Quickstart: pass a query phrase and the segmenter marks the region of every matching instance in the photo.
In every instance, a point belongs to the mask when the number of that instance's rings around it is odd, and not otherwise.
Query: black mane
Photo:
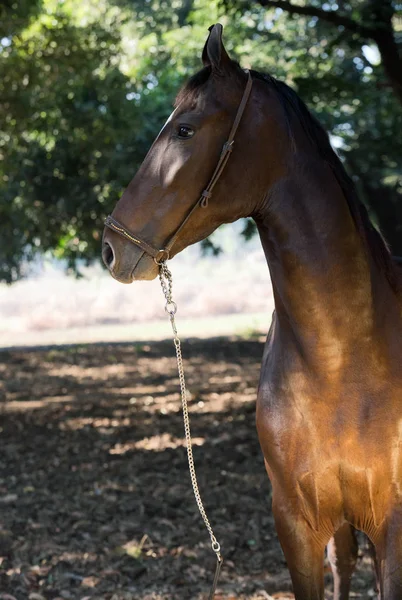
[[[343,192],[357,230],[365,243],[366,248],[380,268],[385,274],[389,282],[395,290],[398,286],[397,271],[387,244],[380,232],[374,227],[368,215],[367,209],[359,199],[354,183],[346,171],[340,159],[331,146],[328,134],[318,121],[311,113],[295,91],[283,82],[279,81],[270,75],[251,70],[252,77],[263,81],[274,88],[284,110],[291,138],[293,139],[291,124],[294,117],[298,120],[308,138],[320,156],[330,167]],[[192,101],[197,97],[202,87],[208,80],[211,73],[211,67],[206,67],[193,76],[180,91],[176,99],[175,107],[183,100]]]

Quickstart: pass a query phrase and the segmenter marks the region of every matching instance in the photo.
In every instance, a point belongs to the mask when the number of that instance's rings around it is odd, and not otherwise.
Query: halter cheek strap
[[[213,189],[221,176],[233,149],[235,135],[239,125],[249,98],[252,86],[252,78],[250,72],[247,71],[248,77],[246,87],[235,118],[227,140],[223,146],[220,157],[212,176],[208,184],[195,204],[185,218],[172,237],[168,240],[163,249],[158,249],[146,242],[130,231],[110,215],[105,220],[105,226],[109,228],[139,247],[145,252],[154,258],[155,262],[159,265],[169,259],[171,249],[180,233],[198,207],[206,208],[212,195]]]

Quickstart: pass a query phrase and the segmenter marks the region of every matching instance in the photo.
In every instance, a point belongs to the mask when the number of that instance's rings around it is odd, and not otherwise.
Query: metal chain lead
[[[169,316],[173,333],[173,339],[175,347],[180,386],[181,397],[188,462],[191,481],[195,498],[199,511],[210,536],[212,549],[216,555],[217,559],[216,569],[212,588],[209,596],[209,600],[213,600],[223,560],[220,550],[220,545],[215,536],[204,507],[199,490],[195,468],[192,447],[192,442],[187,399],[187,393],[181,347],[181,342],[179,338],[175,321],[175,315],[177,311],[177,306],[172,297],[172,275],[165,262],[161,262],[159,276],[162,290],[166,300],[165,311]]]

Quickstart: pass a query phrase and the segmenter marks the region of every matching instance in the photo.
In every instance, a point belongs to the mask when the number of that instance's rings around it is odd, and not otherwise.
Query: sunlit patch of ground
[[[80,346],[33,351],[3,351],[0,355],[0,397],[2,450],[0,456],[0,600],[200,600],[206,598],[215,566],[207,535],[196,509],[188,473],[176,365],[171,341],[125,345]],[[270,506],[270,486],[265,473],[255,429],[255,402],[262,350],[262,341],[221,339],[188,341],[183,345],[189,390],[197,473],[206,508],[222,547],[225,560],[216,600],[281,600],[293,598],[288,573],[275,533]],[[368,599],[374,591],[368,555],[363,550],[354,580],[354,598]],[[327,599],[331,598],[331,584],[327,573]]]

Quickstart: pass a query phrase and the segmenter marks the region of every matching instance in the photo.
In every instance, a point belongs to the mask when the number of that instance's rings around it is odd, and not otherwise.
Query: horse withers
[[[113,277],[125,283],[157,277],[160,263],[211,234],[218,226],[247,216],[255,219],[271,276],[276,308],[264,351],[257,403],[257,430],[273,492],[272,506],[277,531],[291,575],[296,600],[322,600],[324,596],[323,562],[326,545],[334,577],[334,599],[349,599],[350,582],[357,556],[355,529],[363,531],[373,544],[380,597],[384,600],[402,600],[402,278],[381,235],[373,227],[351,181],[329,143],[328,136],[293,90],[269,75],[245,71],[229,57],[222,42],[222,26],[212,26],[202,56],[204,66],[178,94],[174,109],[141,166],[116,206],[103,237],[103,258]],[[229,140],[236,123],[235,139]]]

